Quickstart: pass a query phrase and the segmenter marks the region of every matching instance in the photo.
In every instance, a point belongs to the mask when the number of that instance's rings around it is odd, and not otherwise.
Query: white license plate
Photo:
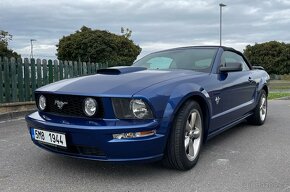
[[[32,136],[35,140],[40,141],[44,143],[52,144],[55,145],[63,147],[67,147],[66,141],[65,134],[63,134],[47,131],[36,129],[32,129]]]

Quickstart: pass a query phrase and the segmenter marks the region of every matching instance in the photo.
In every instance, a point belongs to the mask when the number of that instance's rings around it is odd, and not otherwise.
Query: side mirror
[[[261,66],[252,66],[253,69],[263,70],[265,69]]]
[[[225,66],[221,66],[220,68],[220,72],[231,72],[242,71],[243,69],[242,64],[237,62],[231,62],[229,63],[225,63]]]

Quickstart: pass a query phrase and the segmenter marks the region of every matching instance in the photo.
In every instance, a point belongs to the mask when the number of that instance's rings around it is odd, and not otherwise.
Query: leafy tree
[[[123,28],[123,35],[118,35],[114,34],[107,31],[99,30],[93,30],[85,26],[84,25],[81,29],[72,34],[63,37],[59,40],[59,44],[57,46],[57,55],[59,60],[78,60],[88,62],[109,63],[110,66],[125,65],[131,65],[140,53],[142,49],[137,45],[135,45],[133,41],[128,38],[131,36],[132,31],[128,29],[125,31]]]
[[[125,38],[130,38],[132,33],[132,32],[133,31],[128,28],[125,29],[124,27],[121,27],[121,34],[123,34],[123,36],[127,37]]]
[[[0,31],[0,40],[2,44],[4,44],[7,48],[8,44],[8,41],[12,40],[12,35],[5,31],[1,30]]]
[[[1,30],[0,31],[0,57],[16,57],[14,58],[20,57],[20,55],[12,50],[8,48],[8,44],[12,39],[12,35],[5,31]]]
[[[263,66],[268,73],[273,74],[289,74],[290,72],[290,44],[287,44],[283,42],[271,41],[270,42],[260,43],[261,44],[256,43],[254,46],[248,45],[244,51],[245,56],[247,57],[252,64],[253,65],[258,65]]]

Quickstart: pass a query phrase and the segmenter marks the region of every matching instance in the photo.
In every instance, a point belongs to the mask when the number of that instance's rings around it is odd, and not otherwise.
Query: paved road
[[[157,164],[135,165],[115,165],[85,160],[82,160],[59,156],[42,150],[33,145],[29,137],[24,120],[0,123],[0,191],[24,192],[29,191],[159,191],[186,191],[190,192],[201,191],[259,191],[263,192],[270,191],[290,192],[290,101],[271,101],[269,105],[270,109],[267,121],[265,125],[258,127],[242,124],[214,138],[207,143],[201,155],[199,162],[195,168],[186,172],[165,169]]]

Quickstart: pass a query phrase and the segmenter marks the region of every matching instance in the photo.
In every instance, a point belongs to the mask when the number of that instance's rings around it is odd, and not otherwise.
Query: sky
[[[221,1],[213,0],[29,0],[0,0],[0,30],[4,30],[13,35],[13,39],[8,46],[25,57],[30,57],[30,39],[35,39],[34,46],[34,54],[35,58],[42,58],[55,59],[56,49],[59,39],[72,33],[79,29],[84,25],[93,29],[107,30],[117,34],[121,34],[121,26],[133,30],[131,39],[143,49],[139,57],[143,56],[151,52],[176,47],[194,45],[219,45],[219,16],[220,12],[219,3],[223,3],[228,5],[222,9],[223,21],[223,45],[232,47],[241,51],[248,45],[274,40],[286,42],[290,43],[290,0],[225,0]]]

